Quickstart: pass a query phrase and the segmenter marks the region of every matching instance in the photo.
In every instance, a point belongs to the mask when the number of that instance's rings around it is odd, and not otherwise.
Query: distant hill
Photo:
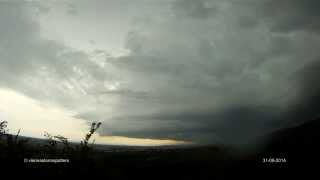
[[[286,129],[276,131],[269,136],[269,139],[264,148],[264,151],[271,153],[275,155],[285,155],[289,156],[288,158],[301,161],[304,160],[308,161],[309,158],[313,159],[315,158],[319,158],[320,142],[320,120],[318,117],[317,119]]]
[[[241,160],[238,162],[236,167],[242,169],[249,169],[258,173],[267,175],[272,177],[275,175],[281,175],[285,178],[291,177],[302,176],[306,179],[308,179],[307,177],[319,174],[317,169],[320,158],[320,119],[318,118],[313,120],[288,128],[275,131],[264,138],[265,144],[254,155],[250,155],[247,157],[241,157]],[[277,160],[278,158],[280,162],[270,162],[270,160]],[[267,163],[262,161],[267,160]]]

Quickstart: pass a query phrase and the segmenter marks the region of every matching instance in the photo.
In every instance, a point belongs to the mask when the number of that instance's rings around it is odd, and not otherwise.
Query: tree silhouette
[[[91,125],[90,131],[87,133],[84,139],[81,143],[86,147],[88,146],[88,143],[93,134],[94,134],[101,125],[101,122],[95,123],[94,121]]]

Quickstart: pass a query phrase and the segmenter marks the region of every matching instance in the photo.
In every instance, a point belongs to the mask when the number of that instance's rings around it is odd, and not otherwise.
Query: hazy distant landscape
[[[115,179],[129,179],[134,178],[147,179],[151,178],[156,179],[178,178],[191,179],[210,179],[214,178],[221,179],[233,178],[241,176],[250,177],[257,177],[250,172],[267,173],[271,176],[276,175],[290,176],[295,174],[290,171],[295,169],[301,171],[307,169],[311,166],[310,161],[315,161],[320,160],[319,151],[319,147],[320,134],[318,130],[320,127],[320,120],[316,119],[292,128],[277,131],[261,138],[259,145],[255,144],[251,150],[225,146],[221,145],[206,145],[201,146],[197,145],[164,146],[154,147],[103,145],[92,144],[88,146],[77,143],[66,143],[58,140],[46,139],[36,139],[14,135],[4,134],[2,129],[0,144],[0,154],[1,168],[9,172],[16,171],[22,172],[27,175],[46,177],[63,177],[70,176],[101,177]],[[70,162],[26,162],[26,159],[31,160],[64,159]],[[56,142],[55,146],[52,142]]]

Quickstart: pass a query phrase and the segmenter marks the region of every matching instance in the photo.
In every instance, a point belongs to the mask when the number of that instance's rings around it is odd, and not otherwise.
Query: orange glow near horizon
[[[152,146],[171,145],[178,145],[191,144],[191,142],[181,141],[166,139],[156,139],[138,138],[134,138],[119,136],[98,136],[96,139],[96,143],[101,144],[119,145],[123,145],[142,146]]]
[[[54,135],[63,135],[72,141],[79,142],[89,130],[85,120],[76,118],[74,117],[75,113],[48,103],[43,103],[14,91],[7,89],[0,89],[0,97],[1,101],[0,106],[0,121],[6,120],[8,123],[9,133],[14,134],[21,128],[21,135],[36,138],[43,138],[44,132],[48,132]],[[144,146],[176,145],[189,144],[189,142],[179,141],[167,139],[164,140],[160,139],[154,139],[134,138],[119,136],[101,136],[97,134],[92,138],[95,138],[95,142],[99,144],[125,145]]]

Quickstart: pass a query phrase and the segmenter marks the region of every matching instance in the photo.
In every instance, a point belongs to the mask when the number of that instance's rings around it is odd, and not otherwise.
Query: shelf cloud
[[[135,138],[168,139],[201,143],[215,143],[242,144],[275,129],[282,128],[319,116],[318,102],[320,90],[317,81],[320,70],[320,54],[318,49],[320,45],[319,2],[315,0],[288,0],[278,1],[264,0],[260,1],[248,0],[241,1],[203,0],[195,1],[187,0],[153,1],[140,0],[133,3],[127,0],[113,1],[79,1],[72,0],[56,2],[24,1],[0,1],[0,88],[14,91],[41,102],[48,102],[74,112],[74,117],[83,122],[102,121],[103,125],[99,133],[103,136],[123,136]]]

